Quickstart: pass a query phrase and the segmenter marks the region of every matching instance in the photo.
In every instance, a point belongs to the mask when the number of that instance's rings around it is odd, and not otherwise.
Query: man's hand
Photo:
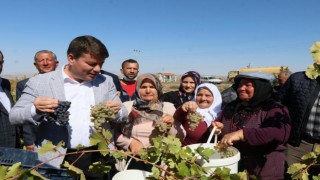
[[[121,104],[115,101],[106,101],[106,105],[112,109],[112,111],[113,109],[115,113],[118,113],[121,108]]]
[[[37,113],[41,114],[42,113],[53,113],[58,106],[58,99],[43,97],[37,97],[34,101],[34,105],[36,109]]]

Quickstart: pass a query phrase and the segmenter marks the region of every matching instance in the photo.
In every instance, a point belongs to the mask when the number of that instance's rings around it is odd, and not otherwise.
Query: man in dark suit
[[[11,90],[11,86],[9,80],[2,78],[0,78],[0,147],[9,147],[14,148],[19,146],[19,137],[17,133],[18,132],[16,127],[11,125],[9,121],[9,113],[13,104],[13,100],[12,96],[10,92]],[[2,71],[4,61],[4,57],[1,51],[0,52],[0,74]]]
[[[55,70],[59,63],[56,56],[52,51],[46,50],[40,50],[35,54],[34,59],[34,65],[40,74],[50,72]],[[23,125],[22,130],[22,137],[27,150],[29,150],[33,151],[34,149],[35,135],[37,125],[29,124],[27,125]],[[22,93],[29,78],[28,78],[18,82],[16,86],[16,102],[20,98]]]

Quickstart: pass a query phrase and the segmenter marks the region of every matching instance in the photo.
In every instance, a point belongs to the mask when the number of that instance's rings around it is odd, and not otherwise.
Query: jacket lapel
[[[14,103],[10,90],[10,87],[5,86],[4,81],[5,80],[2,80],[1,85],[2,88],[6,95],[9,99],[10,103],[10,107],[12,107]],[[1,111],[8,115],[8,111],[6,109],[3,105],[4,104],[0,103],[0,107]]]
[[[53,80],[51,81],[50,82],[50,88],[52,91],[54,98],[56,98],[60,100],[64,101],[66,100],[65,96],[64,87],[64,83],[62,73],[62,69],[59,68],[59,70],[56,70],[54,74],[53,72],[51,79]]]

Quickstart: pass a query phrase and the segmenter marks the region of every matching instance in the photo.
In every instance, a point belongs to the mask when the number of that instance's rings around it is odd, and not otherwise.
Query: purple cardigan
[[[240,150],[241,155],[241,159],[239,163],[239,170],[242,171],[245,169],[251,174],[264,179],[284,179],[285,165],[285,146],[289,137],[291,129],[289,113],[286,107],[278,103],[274,102],[272,105],[254,112],[248,114],[244,120],[242,126],[238,127],[235,123],[235,118],[225,118],[224,112],[216,119],[224,124],[224,128],[222,130],[221,137],[228,133],[236,131],[242,128],[243,130],[245,142],[237,142],[233,145]],[[238,112],[232,116],[235,117],[240,113]]]

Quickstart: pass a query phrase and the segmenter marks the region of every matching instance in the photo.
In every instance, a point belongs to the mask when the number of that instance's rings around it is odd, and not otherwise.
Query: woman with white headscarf
[[[209,128],[214,120],[215,120],[221,111],[221,106],[222,100],[221,95],[218,89],[215,85],[208,83],[205,83],[198,85],[195,91],[195,97],[193,101],[186,102],[179,107],[176,111],[174,115],[174,119],[180,121],[186,131],[187,134],[185,138],[182,143],[185,147],[185,145],[206,142],[207,138],[210,133]],[[203,115],[203,119],[194,129],[190,127],[189,122],[189,118],[190,114],[196,112],[200,113],[202,117]]]

